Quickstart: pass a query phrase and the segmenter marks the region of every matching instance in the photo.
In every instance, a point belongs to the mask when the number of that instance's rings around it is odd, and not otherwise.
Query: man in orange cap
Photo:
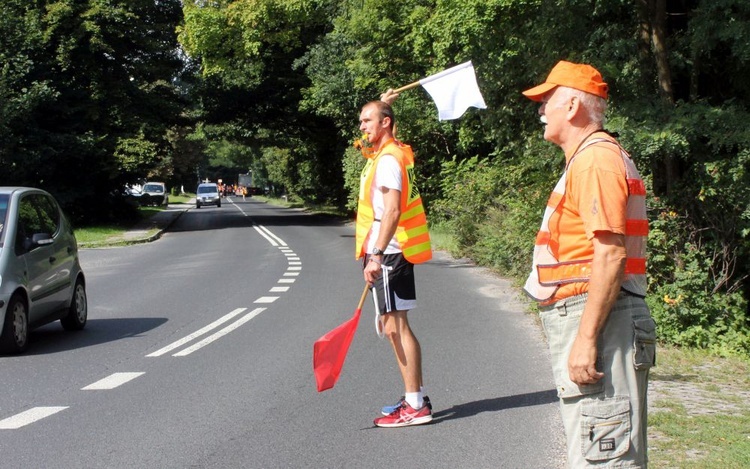
[[[567,440],[569,466],[573,468],[604,467],[647,468],[647,385],[649,368],[655,364],[655,324],[645,303],[646,283],[645,247],[648,230],[645,202],[645,186],[629,155],[603,127],[609,89],[598,70],[588,65],[560,61],[543,83],[522,93],[530,99],[542,103],[539,112],[544,128],[544,139],[562,147],[566,160],[565,170],[548,201],[535,245],[532,271],[524,287],[525,291],[540,303],[540,314],[548,342]]]

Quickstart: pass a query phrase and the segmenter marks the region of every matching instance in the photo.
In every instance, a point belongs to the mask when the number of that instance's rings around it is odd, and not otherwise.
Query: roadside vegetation
[[[135,214],[129,217],[106,223],[96,223],[80,226],[74,229],[77,241],[80,247],[100,247],[127,244],[125,237],[125,233],[135,227],[142,226],[146,232],[142,237],[146,238],[154,234],[158,231],[156,228],[149,228],[149,219],[158,212],[165,209],[165,207],[143,206],[133,206],[133,207]],[[170,205],[175,204],[186,204],[196,195],[186,193],[177,195],[173,194],[169,196]]]
[[[750,467],[750,360],[737,357],[722,358],[703,350],[668,347],[660,347],[657,352],[657,367],[652,369],[650,377],[649,406],[649,447],[650,467],[668,469],[741,469]]]

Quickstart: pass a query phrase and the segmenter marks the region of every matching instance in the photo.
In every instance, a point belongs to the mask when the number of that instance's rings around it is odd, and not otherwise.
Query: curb
[[[143,244],[158,240],[188,209],[183,209],[173,210],[173,212],[178,212],[173,215],[169,216],[169,220],[161,223],[157,222],[153,224],[157,229],[156,233],[149,236],[128,238],[127,230],[124,235],[109,241],[105,241],[89,243],[78,243],[78,249],[93,249],[100,248],[119,247],[137,244]],[[141,231],[149,231],[147,230],[130,230],[130,232]]]

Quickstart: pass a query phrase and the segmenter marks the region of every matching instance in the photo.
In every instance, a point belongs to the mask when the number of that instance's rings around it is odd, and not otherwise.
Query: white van
[[[221,198],[219,192],[218,185],[215,183],[203,183],[198,186],[196,193],[196,208],[200,208],[204,205],[216,205],[217,207],[221,207]]]

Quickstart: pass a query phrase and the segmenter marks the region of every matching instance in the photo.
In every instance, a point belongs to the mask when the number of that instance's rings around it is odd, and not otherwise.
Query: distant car
[[[167,206],[169,202],[168,193],[165,184],[161,182],[148,182],[143,185],[141,192],[140,201],[142,205],[151,205],[158,206],[163,205]]]
[[[216,183],[203,183],[198,186],[196,193],[196,208],[200,208],[205,205],[216,205],[217,207],[221,207],[221,198],[218,186]]]
[[[21,353],[27,348],[30,330],[59,319],[65,330],[82,330],[87,321],[87,299],[85,278],[79,262],[77,243],[71,226],[54,198],[48,193],[39,189],[19,187],[0,187],[0,350],[4,353]]]

